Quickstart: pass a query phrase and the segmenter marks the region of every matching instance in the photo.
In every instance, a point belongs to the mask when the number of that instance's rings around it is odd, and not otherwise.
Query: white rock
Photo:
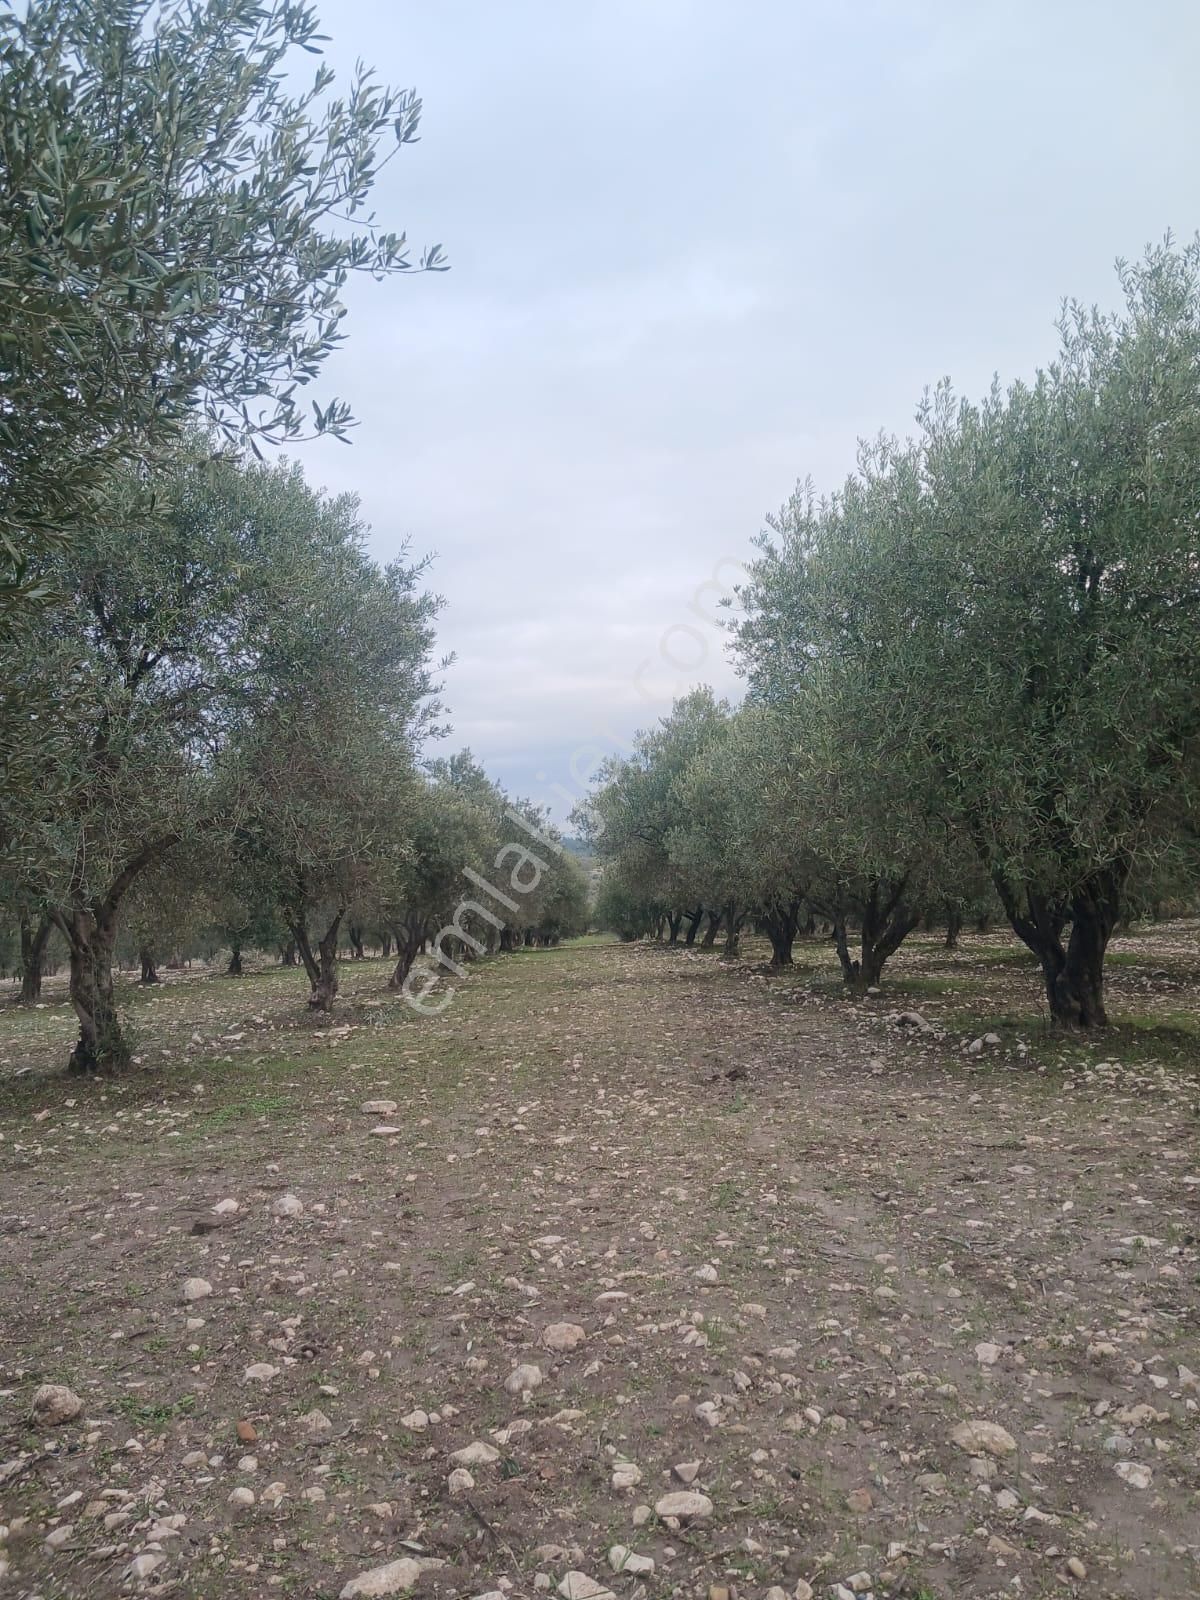
[[[373,1600],[403,1592],[413,1587],[423,1571],[442,1567],[445,1563],[439,1559],[405,1557],[362,1573],[349,1581],[340,1592],[339,1600]]]
[[[448,1491],[452,1497],[460,1497],[468,1493],[475,1488],[475,1480],[471,1473],[464,1467],[457,1467],[448,1476]]]
[[[398,1103],[390,1098],[366,1101],[361,1108],[362,1112],[369,1115],[382,1116],[390,1116],[398,1110]]]
[[[872,1587],[872,1578],[870,1572],[860,1571],[851,1575],[845,1579],[845,1586],[855,1595],[869,1593]]]
[[[49,1549],[58,1549],[67,1543],[74,1533],[75,1523],[65,1523],[53,1529],[46,1537],[44,1543]]]
[[[982,1365],[987,1366],[995,1365],[999,1360],[1002,1350],[1000,1346],[992,1342],[983,1341],[976,1344],[975,1349],[976,1360]]]
[[[481,1441],[476,1441],[452,1453],[450,1459],[464,1466],[492,1464],[500,1458],[500,1452],[493,1446]]]
[[[332,1430],[333,1424],[326,1414],[318,1408],[313,1408],[298,1419],[299,1426],[303,1428],[310,1434],[319,1434],[326,1433]]]
[[[654,1559],[634,1552],[624,1545],[616,1544],[609,1549],[608,1554],[609,1563],[615,1572],[636,1575],[652,1575],[655,1569]]]
[[[268,1381],[278,1375],[280,1369],[266,1362],[255,1362],[245,1368],[244,1375],[244,1381]]]
[[[55,1426],[74,1419],[83,1410],[83,1402],[68,1386],[55,1384],[43,1384],[35,1391],[32,1401],[33,1420],[40,1425]]]
[[[1017,1442],[1010,1433],[998,1424],[982,1419],[974,1419],[959,1424],[951,1434],[952,1441],[962,1449],[973,1455],[985,1453],[995,1456],[1005,1456],[1017,1450]]]
[[[718,1269],[710,1264],[705,1264],[694,1271],[693,1276],[697,1281],[708,1284],[717,1283],[719,1276]]]
[[[228,1503],[234,1507],[245,1508],[255,1505],[255,1494],[251,1489],[245,1486],[238,1486],[232,1490],[228,1497]]]
[[[1116,1463],[1114,1467],[1115,1473],[1132,1488],[1139,1490],[1143,1490],[1149,1487],[1152,1480],[1152,1474],[1149,1468],[1138,1462],[1124,1460]]]
[[[567,1322],[548,1325],[542,1333],[542,1343],[548,1349],[559,1352],[570,1352],[579,1346],[587,1337],[585,1329],[579,1325]]]
[[[288,1218],[298,1216],[304,1211],[303,1202],[293,1193],[287,1192],[276,1199],[272,1206],[272,1214],[278,1218]]]
[[[143,1580],[149,1577],[159,1568],[166,1563],[167,1557],[160,1552],[144,1551],[135,1557],[128,1567],[128,1574],[135,1579]]]
[[[811,1586],[806,1580],[799,1579],[793,1591],[793,1600],[814,1600],[814,1592]]]
[[[686,1486],[690,1487],[699,1475],[701,1464],[699,1460],[675,1463],[671,1469],[672,1475],[680,1482]]]
[[[624,1490],[633,1488],[642,1481],[642,1473],[640,1468],[632,1462],[617,1462],[614,1466],[612,1476],[612,1487],[617,1490]]]
[[[557,1586],[558,1592],[566,1600],[615,1600],[612,1591],[583,1572],[572,1570],[567,1573]]]
[[[514,1396],[536,1389],[543,1381],[543,1373],[537,1365],[525,1363],[515,1368],[506,1379],[504,1385],[506,1391]]]
[[[230,1196],[216,1203],[212,1209],[215,1214],[223,1216],[235,1214],[240,1210],[239,1202]]]
[[[713,1514],[713,1503],[706,1495],[693,1491],[671,1492],[660,1498],[655,1505],[655,1513],[661,1519],[672,1517],[682,1520],[704,1520]]]
[[[400,1418],[402,1426],[412,1431],[423,1431],[430,1426],[430,1417],[423,1409],[417,1409]]]
[[[649,1505],[640,1504],[633,1509],[631,1517],[632,1524],[636,1527],[645,1526],[650,1520],[653,1514]]]
[[[198,1277],[192,1277],[185,1280],[182,1287],[182,1300],[186,1303],[195,1302],[208,1297],[213,1293],[212,1286],[208,1280]]]

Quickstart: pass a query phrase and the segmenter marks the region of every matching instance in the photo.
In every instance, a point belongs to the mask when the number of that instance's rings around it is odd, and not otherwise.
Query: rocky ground
[[[140,1067],[119,1083],[59,1077],[72,1026],[58,990],[42,1011],[0,1013],[0,1592],[23,1596],[499,1595],[766,1597],[872,1595],[927,1600],[1078,1595],[1144,1600],[1200,1594],[1200,1150],[1197,1145],[1196,927],[1178,927],[1122,943],[1112,970],[1117,1033],[1096,1046],[1058,1041],[1038,1023],[1036,977],[1005,939],[973,937],[953,956],[924,939],[900,956],[882,994],[856,1003],[840,995],[827,947],[804,946],[796,974],[767,978],[753,948],[735,965],[707,953],[589,943],[495,960],[473,972],[442,1019],[417,1019],[385,996],[381,961],[347,971],[341,1015],[323,1030],[303,1017],[302,979],[281,971],[237,980],[185,975],[135,999]]]

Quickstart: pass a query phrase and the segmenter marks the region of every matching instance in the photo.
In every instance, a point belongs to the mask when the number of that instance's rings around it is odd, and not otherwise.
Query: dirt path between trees
[[[358,1593],[592,1594],[573,1571],[618,1594],[868,1593],[938,1600],[1071,1594],[1145,1600],[1200,1594],[1200,1182],[1195,1079],[1148,1058],[1109,1064],[1097,1049],[1048,1054],[1019,1022],[971,1056],[944,1000],[922,1005],[928,1029],[897,1025],[890,995],[857,1004],[700,953],[585,943],[484,964],[436,1022],[382,999],[383,962],[349,972],[344,1013],[322,1034],[298,1022],[295,974],[175,982],[137,1009],[143,1068],[119,1084],[8,1076],[0,1098],[0,1559],[14,1595],[336,1596],[362,1573],[401,1562]],[[0,1073],[51,1057],[69,1023],[58,1001],[34,1017],[0,1014]],[[29,1421],[37,1389],[64,1384],[83,1404],[70,1421]]]

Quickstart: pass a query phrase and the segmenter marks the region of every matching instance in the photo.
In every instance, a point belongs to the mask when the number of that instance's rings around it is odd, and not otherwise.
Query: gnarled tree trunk
[[[905,880],[899,880],[886,889],[880,880],[872,879],[869,885],[863,905],[858,957],[851,956],[845,914],[840,912],[833,919],[834,938],[844,979],[847,985],[860,992],[877,985],[887,962],[920,921],[919,913],[906,907],[904,900]]]
[[[357,961],[365,959],[365,951],[363,939],[363,930],[358,926],[351,924],[348,928],[348,936],[353,960]]]
[[[685,939],[686,946],[690,947],[694,944],[699,925],[703,916],[703,908],[699,907],[694,911],[690,911],[683,913],[688,923],[688,927]]]
[[[294,967],[298,965],[296,940],[292,939],[282,946],[280,952],[281,965],[285,967]]]
[[[667,913],[667,921],[669,932],[669,944],[674,945],[678,943],[679,933],[683,917],[681,912]]]
[[[98,910],[76,907],[70,915],[54,918],[68,944],[70,966],[69,995],[80,1024],[80,1036],[68,1062],[69,1072],[118,1071],[129,1063],[131,1051],[121,1029],[115,1003],[112,978],[113,950],[116,932],[115,911],[105,906]]]
[[[737,956],[739,952],[740,933],[743,916],[738,910],[734,901],[728,901],[723,910],[723,916],[726,933],[723,950],[724,957],[731,959]]]
[[[144,946],[139,949],[140,982],[145,985],[157,984],[160,980],[157,973],[153,949]]]
[[[338,936],[345,909],[340,907],[319,939],[314,953],[304,920],[290,921],[288,925],[310,983],[309,1007],[326,1013],[330,1012],[338,991],[338,974],[337,951]]]
[[[961,910],[956,907],[950,907],[947,913],[947,921],[944,947],[949,951],[957,948],[963,920]]]
[[[707,914],[708,918],[707,926],[701,942],[702,948],[709,949],[713,948],[723,919],[723,912],[710,910]]]
[[[422,919],[408,922],[399,922],[393,929],[397,962],[389,980],[389,988],[397,990],[402,989],[415,960],[425,941],[426,926]]]
[[[49,917],[42,917],[35,928],[26,915],[20,917],[21,983],[20,1000],[22,1004],[34,1004],[40,999],[45,951],[53,924]]]
[[[230,959],[226,969],[226,976],[243,976],[242,949],[240,939],[233,939],[231,946]]]
[[[1120,912],[1121,896],[1129,865],[1118,861],[1089,874],[1064,905],[1027,888],[1023,907],[1011,885],[995,874],[996,887],[1015,932],[1038,959],[1042,969],[1051,1018],[1058,1026],[1088,1029],[1108,1026],[1104,997],[1104,957]],[[1064,946],[1062,934],[1069,922],[1071,931]]]
[[[762,917],[762,925],[771,943],[772,950],[771,968],[779,968],[793,964],[792,949],[796,935],[799,908],[797,902],[792,902],[785,906],[776,907]]]

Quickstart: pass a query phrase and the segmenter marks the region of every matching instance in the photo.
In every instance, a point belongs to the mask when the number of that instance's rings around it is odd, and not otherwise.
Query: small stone
[[[323,1434],[332,1431],[333,1424],[326,1414],[317,1408],[313,1408],[298,1419],[299,1425],[311,1435]]]
[[[704,1264],[693,1273],[694,1278],[701,1283],[712,1284],[717,1282],[719,1277],[718,1269],[710,1264]]]
[[[240,1458],[237,1464],[238,1470],[245,1473],[252,1473],[258,1470],[258,1458],[252,1455],[247,1455]]]
[[[1083,1561],[1073,1556],[1066,1561],[1066,1567],[1071,1576],[1081,1581],[1087,1578],[1087,1569]]]
[[[401,1425],[413,1431],[423,1431],[430,1426],[430,1417],[423,1409],[416,1409],[401,1418]]]
[[[853,1595],[870,1593],[873,1581],[870,1573],[865,1571],[859,1571],[846,1578],[844,1583]]]
[[[997,1363],[1002,1352],[1001,1347],[997,1344],[986,1340],[975,1344],[975,1353],[977,1361],[984,1366],[991,1366]]]
[[[661,1519],[673,1517],[683,1521],[707,1519],[713,1512],[713,1503],[706,1495],[692,1490],[666,1494],[655,1503],[655,1513]]]
[[[272,1214],[278,1218],[289,1218],[299,1216],[304,1211],[303,1202],[293,1193],[287,1192],[276,1199],[272,1206]]]
[[[83,1410],[83,1402],[68,1386],[55,1384],[43,1384],[35,1391],[32,1402],[33,1420],[40,1425],[55,1426],[73,1420]]]
[[[700,1472],[701,1463],[698,1459],[694,1461],[682,1462],[674,1464],[671,1469],[672,1475],[682,1484],[689,1487],[694,1483]]]
[[[398,1110],[398,1103],[390,1098],[366,1101],[361,1108],[362,1112],[368,1115],[379,1116],[390,1116]]]
[[[349,1581],[340,1592],[339,1600],[375,1600],[409,1590],[415,1585],[423,1571],[440,1568],[445,1565],[441,1559],[405,1557],[376,1568],[367,1570]]]
[[[199,1277],[193,1277],[185,1280],[182,1286],[181,1297],[185,1303],[195,1302],[211,1296],[213,1292],[211,1283],[207,1280]]]
[[[74,1523],[65,1523],[53,1529],[46,1537],[44,1543],[49,1549],[58,1549],[69,1541],[74,1531]]]
[[[814,1591],[809,1583],[803,1579],[799,1579],[797,1582],[793,1591],[793,1600],[814,1600]]]
[[[166,1562],[167,1557],[160,1552],[145,1551],[137,1555],[129,1565],[128,1574],[135,1579],[143,1580],[149,1577]]]
[[[977,1419],[961,1423],[952,1431],[951,1439],[960,1448],[972,1454],[983,1452],[995,1456],[1004,1456],[1015,1452],[1017,1448],[1016,1440],[1001,1425],[985,1420]]]
[[[476,1441],[452,1453],[450,1459],[464,1466],[492,1464],[500,1458],[500,1452],[493,1446],[481,1441]]]
[[[258,1435],[256,1428],[250,1421],[244,1419],[237,1422],[236,1429],[238,1439],[244,1443],[257,1443]]]
[[[1149,1487],[1152,1480],[1152,1474],[1149,1468],[1138,1462],[1123,1460],[1117,1462],[1114,1467],[1116,1474],[1133,1489],[1143,1490]]]
[[[620,1574],[643,1575],[647,1576],[652,1575],[655,1569],[654,1559],[634,1552],[624,1545],[616,1544],[609,1549],[608,1556],[609,1562],[614,1571]]]
[[[545,1347],[555,1352],[571,1352],[587,1338],[585,1329],[577,1324],[563,1322],[550,1325],[543,1330],[542,1342]]]
[[[636,1464],[629,1462],[617,1462],[614,1466],[611,1479],[612,1487],[617,1490],[624,1490],[633,1488],[642,1481],[642,1471]]]
[[[519,1395],[533,1390],[540,1386],[543,1381],[543,1373],[537,1365],[525,1363],[518,1366],[509,1374],[504,1383],[505,1390],[512,1395]]]
[[[847,1496],[847,1505],[849,1510],[855,1514],[862,1515],[870,1511],[873,1505],[873,1498],[869,1489],[862,1487],[852,1490]]]
[[[221,1200],[214,1205],[213,1210],[216,1215],[223,1216],[235,1214],[240,1210],[239,1203],[235,1198],[228,1197]]]
[[[255,1505],[255,1495],[252,1489],[245,1486],[240,1486],[233,1489],[228,1497],[228,1503],[234,1507],[246,1508]]]
[[[247,1366],[244,1372],[244,1380],[249,1381],[258,1381],[263,1382],[268,1381],[278,1375],[279,1369],[269,1363],[263,1362],[257,1362]]]
[[[615,1600],[611,1590],[581,1571],[572,1570],[567,1572],[557,1587],[557,1592],[566,1600]]]
[[[634,1527],[641,1527],[646,1525],[650,1520],[653,1514],[649,1505],[639,1504],[632,1510],[631,1521]]]
[[[448,1476],[448,1491],[452,1497],[460,1497],[468,1493],[475,1488],[475,1480],[472,1474],[464,1467],[457,1467]]]

